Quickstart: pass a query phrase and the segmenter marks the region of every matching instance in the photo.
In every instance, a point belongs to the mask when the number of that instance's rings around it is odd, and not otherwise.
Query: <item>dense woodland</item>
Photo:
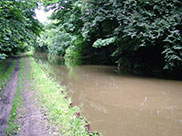
[[[0,0],[0,58],[3,59],[19,52],[25,51],[33,47],[38,51],[47,52],[51,58],[58,56],[64,57],[66,62],[71,62],[77,64],[91,64],[116,65],[120,68],[124,68],[139,71],[175,75],[182,75],[182,0],[39,0]],[[34,9],[41,5],[44,6],[46,11],[52,9],[54,11],[50,18],[52,22],[45,25],[39,23],[35,16]]]

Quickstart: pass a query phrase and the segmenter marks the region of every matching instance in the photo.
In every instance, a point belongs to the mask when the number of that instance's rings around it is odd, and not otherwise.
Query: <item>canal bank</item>
[[[47,113],[51,123],[55,124],[59,129],[60,127],[61,133],[65,136],[99,136],[98,132],[90,131],[90,125],[86,120],[80,113],[80,110],[78,106],[74,106],[73,107],[71,98],[69,97],[65,87],[62,86],[57,83],[54,79],[50,77],[46,71],[42,70],[40,65],[35,62],[33,58],[30,58],[30,68],[31,66],[30,78],[32,81],[35,88],[39,91],[38,98],[40,101],[41,106],[47,108]]]
[[[82,105],[81,112],[91,123],[91,130],[96,130],[100,132],[105,136],[112,136],[110,135],[119,136],[134,136],[147,136],[145,135],[154,136],[158,135],[163,136],[172,136],[170,135],[180,136],[182,132],[182,90],[181,92],[182,85],[182,81],[169,80],[130,75],[125,73],[118,73],[117,68],[112,66],[87,65],[83,65],[71,67],[68,67],[64,65],[49,63],[45,60],[41,61],[39,58],[38,61],[43,68],[51,72],[50,76],[52,76],[59,84],[64,85],[68,88],[68,92],[71,97],[73,101],[73,105]]]
[[[40,66],[35,62],[33,58],[29,57],[21,57],[18,61],[16,68],[14,70],[16,73],[16,80],[14,80],[14,73],[3,90],[2,100],[0,100],[1,112],[0,117],[4,117],[0,120],[1,125],[0,129],[0,133],[2,136],[6,135],[13,136],[18,135],[49,136],[96,136],[100,135],[96,132],[90,131],[90,125],[88,121],[86,121],[85,117],[80,114],[80,110],[78,106],[73,106],[72,102],[65,89],[65,87],[59,85],[50,77],[46,71],[42,70]],[[9,108],[4,108],[7,104]],[[9,93],[11,95],[5,95]]]

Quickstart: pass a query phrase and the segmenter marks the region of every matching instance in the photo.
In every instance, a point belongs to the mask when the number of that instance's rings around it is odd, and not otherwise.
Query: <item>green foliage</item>
[[[71,66],[76,65],[82,64],[82,54],[83,48],[82,44],[83,46],[83,42],[82,38],[78,38],[72,43],[73,44],[66,49],[66,53],[64,57],[66,65],[68,66],[69,65],[73,65]]]
[[[72,43],[75,39],[75,37],[70,35],[70,34],[63,31],[60,31],[61,28],[59,27],[55,28],[54,25],[55,24],[52,24],[53,28],[49,29],[51,28],[45,28],[45,31],[41,33],[40,38],[38,38],[38,43],[39,43],[37,48],[44,50],[47,49],[50,56],[63,56],[65,55],[65,51],[71,44],[72,46]]]
[[[96,40],[93,45],[93,47],[97,48],[101,48],[102,46],[106,46],[111,44],[115,42],[116,38],[114,37],[110,38],[108,38],[103,40],[101,39]]]
[[[65,1],[61,1],[56,4],[59,4],[59,8],[52,16],[52,23],[44,27],[45,31],[43,32],[38,40],[39,45],[37,47],[41,50],[47,49],[48,52],[51,57],[54,58],[58,55],[64,57],[67,62],[69,61],[70,62],[80,64],[81,60],[82,44],[81,30],[80,28],[82,27],[83,23],[81,19],[81,9],[82,1],[71,1],[63,2]],[[55,1],[50,2],[46,1],[44,1],[46,6],[47,5],[54,7]]]
[[[18,61],[12,61],[11,63],[11,60],[4,60],[1,62],[0,60],[0,94],[1,92],[1,91],[5,85],[6,85],[10,78],[13,72],[16,65],[16,62]]]
[[[100,1],[96,0],[66,0],[68,1],[63,0],[59,1],[55,0],[48,1],[46,0],[42,0],[46,6],[55,10],[52,16],[52,20],[56,20],[55,27],[59,27],[59,31],[70,35],[76,37],[68,46],[64,46],[66,56],[70,56],[74,57],[76,51],[82,58],[82,62],[87,63],[112,64],[133,69],[154,72],[168,71],[173,72],[181,72],[182,60],[182,35],[181,37],[182,29],[182,1],[178,0],[164,0],[166,1],[154,0],[104,0]],[[74,44],[78,37],[81,37],[82,41],[82,49],[80,45]],[[53,49],[53,50],[57,49],[57,45]]]
[[[68,33],[61,32],[56,30],[56,32],[54,32],[55,36],[50,39],[50,43],[48,47],[49,51],[49,54],[52,55],[57,55],[64,56],[65,52],[65,50],[66,50],[68,46],[72,44],[72,40],[75,38],[73,37]]]
[[[34,45],[38,49],[46,51],[52,56],[60,55],[66,58],[81,58],[83,63],[90,63],[111,64],[116,63],[120,66],[125,66],[134,69],[157,72],[158,71],[181,71],[182,61],[182,9],[182,4],[181,0],[167,0],[163,1],[157,0],[101,0],[103,1],[94,0],[40,0],[47,9],[55,9],[51,17],[54,23],[45,26],[45,31],[41,33],[41,35],[37,43],[36,41],[37,37],[42,29],[40,24],[34,17],[34,10],[37,6],[37,1],[31,0],[24,1],[18,0],[7,0],[5,1],[0,1],[0,59],[4,59],[10,55],[22,51],[28,50],[30,45]]]
[[[4,1],[0,1],[0,59],[4,59],[8,56],[12,54],[16,54],[16,52],[21,51],[25,49],[25,43],[29,43],[28,44],[32,43],[32,40],[34,40],[41,30],[41,28],[39,22],[34,18],[35,14],[34,13],[34,9],[37,5],[36,1],[32,0],[23,1],[19,0],[2,0]]]
[[[182,2],[179,0],[167,0],[163,1],[155,0],[146,1],[140,0],[135,1],[133,0],[125,0],[121,1],[117,0],[105,0],[101,1],[94,0],[90,1],[87,1],[85,5],[83,14],[84,16],[83,20],[85,21],[82,34],[86,41],[93,43],[93,47],[97,47],[96,48],[111,44],[115,46],[115,50],[112,54],[117,60],[118,65],[123,66],[123,65],[132,68],[140,68],[145,69],[150,66],[152,70],[162,70],[162,68],[172,70],[178,67],[178,68],[182,66],[182,56],[181,52],[182,42],[182,38],[181,34],[182,28]],[[116,40],[107,44],[103,44],[108,42],[100,39],[108,39],[116,36]]]
[[[4,60],[7,56],[6,54],[2,53],[0,55],[0,60]]]

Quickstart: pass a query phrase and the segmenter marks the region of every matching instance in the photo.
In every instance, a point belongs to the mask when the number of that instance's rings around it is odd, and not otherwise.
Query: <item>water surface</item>
[[[54,74],[52,76],[57,79],[60,84],[67,86],[73,101],[73,105],[82,105],[82,114],[90,121],[91,125],[91,130],[96,130],[100,132],[105,136],[182,136],[182,81],[174,81],[143,77],[129,75],[117,72],[117,68],[112,66],[107,66],[87,65],[72,67],[67,68],[66,66],[62,65],[51,65],[51,70],[52,68]]]
[[[91,130],[96,130],[100,132],[105,136],[182,136],[182,81],[175,81],[165,80],[150,78],[131,76],[124,74],[117,74],[117,67],[107,66],[92,66],[88,65],[84,66],[77,66],[69,69],[62,65],[54,65],[53,70],[55,74],[58,81],[62,84],[66,85],[71,93],[72,98],[75,105],[82,105],[82,113],[91,123]]]

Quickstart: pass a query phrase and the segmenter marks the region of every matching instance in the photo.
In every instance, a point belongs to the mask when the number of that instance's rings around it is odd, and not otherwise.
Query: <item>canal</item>
[[[95,130],[101,132],[105,136],[182,136],[182,81],[168,80],[138,76],[128,75],[121,72],[118,72],[117,67],[109,66],[88,65],[84,65],[72,67],[69,68],[63,65],[54,64],[50,66],[53,72],[52,76],[61,84],[66,86],[72,98],[74,105],[81,105],[81,112],[89,121],[91,125],[91,130]]]

